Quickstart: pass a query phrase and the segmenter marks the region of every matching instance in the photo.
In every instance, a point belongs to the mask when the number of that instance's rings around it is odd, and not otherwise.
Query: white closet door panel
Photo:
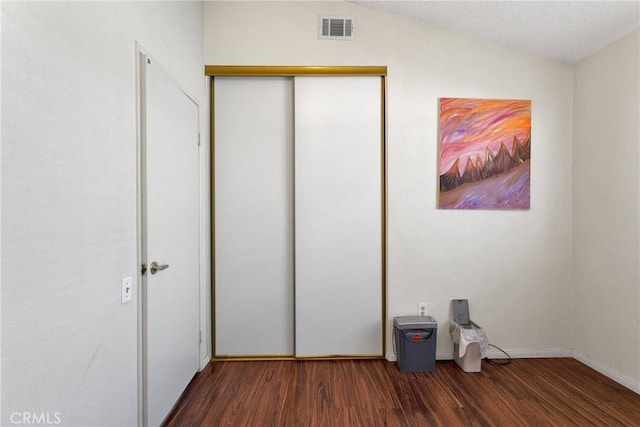
[[[215,109],[215,346],[217,355],[293,355],[293,83],[290,78],[250,78],[218,77],[214,79]]]
[[[332,355],[382,355],[382,281],[381,272],[382,252],[381,101],[381,81],[379,77],[295,77],[295,176],[296,302],[296,356],[301,357]]]

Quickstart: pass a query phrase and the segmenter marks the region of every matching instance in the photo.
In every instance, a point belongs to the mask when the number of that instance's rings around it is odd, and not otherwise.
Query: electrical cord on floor
[[[489,344],[490,347],[493,347],[505,354],[508,358],[508,360],[504,361],[500,361],[492,359],[490,359],[487,357],[484,358],[484,360],[493,365],[504,366],[508,365],[511,363],[512,359],[510,355],[507,352],[500,348],[492,344]]]

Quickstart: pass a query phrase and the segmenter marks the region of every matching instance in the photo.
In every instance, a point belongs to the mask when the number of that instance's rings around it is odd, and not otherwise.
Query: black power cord
[[[489,344],[490,347],[493,347],[505,354],[507,356],[508,360],[504,361],[497,361],[499,360],[489,359],[487,356],[483,359],[489,363],[489,364],[501,366],[505,366],[510,364],[512,360],[511,356],[504,350],[492,344]]]

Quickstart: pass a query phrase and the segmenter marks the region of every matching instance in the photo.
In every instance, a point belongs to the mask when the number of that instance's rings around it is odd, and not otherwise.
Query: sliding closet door
[[[296,357],[366,355],[382,355],[382,188],[381,77],[295,77],[295,170],[296,330]]]
[[[215,356],[260,356],[293,355],[293,144],[293,83],[291,78],[265,77],[242,78],[216,77],[214,81],[215,131]]]

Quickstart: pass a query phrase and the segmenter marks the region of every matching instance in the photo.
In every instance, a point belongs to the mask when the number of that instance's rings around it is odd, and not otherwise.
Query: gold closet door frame
[[[381,251],[382,287],[381,285],[382,301],[381,313],[382,319],[382,358],[386,357],[387,341],[387,164],[387,135],[386,131],[387,115],[386,100],[387,88],[386,84],[387,72],[387,66],[248,66],[226,65],[205,65],[205,75],[211,77],[210,92],[210,118],[211,122],[210,137],[210,190],[211,234],[210,238],[211,252],[211,326],[212,360],[228,361],[233,360],[241,361],[245,360],[311,360],[320,359],[324,360],[339,359],[380,359],[379,355],[356,355],[350,356],[320,355],[308,357],[299,357],[287,355],[263,355],[257,356],[237,355],[221,355],[216,357],[215,346],[215,260],[216,256],[215,251],[215,131],[214,78],[222,76],[249,77],[285,77],[308,76],[381,76],[381,186],[382,190],[381,199],[381,210],[382,214],[381,235],[382,246]]]

